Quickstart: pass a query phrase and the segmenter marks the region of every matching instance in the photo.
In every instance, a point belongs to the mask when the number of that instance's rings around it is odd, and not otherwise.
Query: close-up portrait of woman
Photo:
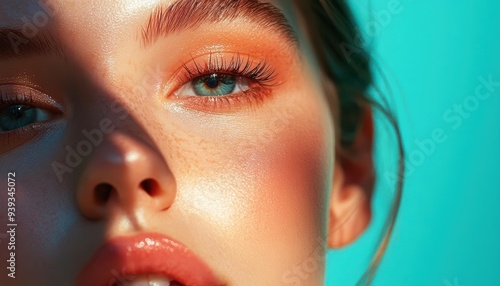
[[[430,179],[423,171],[436,174],[447,167],[433,166],[459,135],[475,118],[497,103],[500,76],[493,71],[468,75],[475,86],[432,110],[426,103],[437,99],[426,94],[422,58],[413,50],[404,55],[378,48],[377,43],[389,43],[391,29],[405,27],[402,18],[420,17],[417,3],[396,1],[296,0],[112,0],[90,1],[48,0],[0,0],[0,285],[152,286],[339,285],[483,285],[461,274],[462,265],[439,269],[429,280],[415,280],[428,271],[423,260],[413,267],[414,251],[433,261],[459,248],[476,240],[470,238],[451,248],[428,248],[425,239],[452,239],[430,231],[434,227],[454,234],[450,223],[428,222],[433,209],[444,208],[434,190],[435,200],[417,198],[418,191],[463,175],[448,175],[448,179]],[[481,261],[499,266],[499,247],[486,243],[493,254]],[[426,112],[438,111],[438,118],[425,129]],[[446,199],[466,201],[461,191],[449,192]],[[482,197],[491,204],[499,198],[486,190]],[[420,115],[401,115],[414,104]],[[407,182],[411,188],[407,208],[403,205]],[[469,200],[479,211],[489,209],[485,204]],[[377,70],[391,69],[389,77],[378,76]],[[498,136],[491,135],[490,146],[498,146]],[[412,98],[403,104],[400,93]],[[398,77],[395,85],[381,85]],[[436,219],[452,216],[443,211]],[[419,37],[406,31],[408,39]]]

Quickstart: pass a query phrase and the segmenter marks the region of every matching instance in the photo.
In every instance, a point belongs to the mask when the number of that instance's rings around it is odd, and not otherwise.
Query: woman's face
[[[12,272],[2,266],[0,285],[138,285],[148,279],[162,281],[167,274],[183,284],[264,285],[321,285],[323,280],[323,239],[326,229],[334,152],[333,128],[314,62],[290,1],[273,1],[267,4],[245,1],[150,0],[146,1],[2,1],[0,12],[0,168],[2,228],[0,255],[3,261],[10,257],[7,214],[8,197],[15,197],[15,280],[7,275]],[[15,193],[6,191],[9,172],[15,172]],[[213,274],[215,283],[202,274],[207,266]]]

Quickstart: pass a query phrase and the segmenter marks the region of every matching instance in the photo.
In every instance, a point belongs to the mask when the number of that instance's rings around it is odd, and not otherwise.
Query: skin
[[[242,20],[206,25],[163,38],[147,49],[136,40],[138,31],[152,9],[160,2],[167,5],[175,1],[110,1],[98,1],[99,8],[84,1],[49,1],[58,12],[41,31],[56,35],[66,54],[65,61],[56,56],[37,56],[0,60],[0,89],[33,87],[35,96],[50,103],[51,118],[39,127],[9,136],[0,132],[0,185],[7,186],[7,172],[16,172],[16,279],[7,278],[5,266],[1,268],[0,285],[70,285],[97,248],[110,238],[148,232],[163,233],[183,243],[205,261],[227,285],[323,285],[325,244],[332,225],[332,203],[345,200],[335,194],[334,188],[344,189],[341,180],[331,183],[335,170],[333,125],[314,59],[299,25],[296,32],[303,43],[300,50],[284,40],[282,35]],[[266,60],[275,71],[278,84],[269,88],[271,95],[259,101],[240,101],[220,108],[173,96],[182,83],[175,80],[177,73],[197,55],[206,60],[207,51],[229,56],[239,53],[250,55],[256,60]],[[103,120],[112,131],[60,180],[54,170],[53,162],[65,163],[68,146],[75,149],[85,138],[81,131],[100,129]],[[20,19],[40,11],[36,1],[2,1],[0,12],[0,27],[20,27],[23,23]],[[95,187],[106,182],[116,189],[105,205],[94,201]],[[345,210],[360,200],[360,190],[351,184]],[[0,192],[1,228],[5,227],[7,193]],[[148,194],[139,186],[146,178],[156,182],[155,195]],[[294,18],[290,1],[275,2],[290,20]],[[367,223],[365,209],[365,219],[351,228],[351,237],[357,236]],[[5,240],[1,238],[0,258],[8,257]],[[315,267],[304,268],[302,264],[312,258]]]

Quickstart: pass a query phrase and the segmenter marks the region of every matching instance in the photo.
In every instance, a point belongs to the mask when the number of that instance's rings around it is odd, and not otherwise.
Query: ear
[[[375,178],[372,156],[373,132],[373,121],[371,112],[368,108],[363,114],[351,145],[337,152],[329,210],[328,246],[332,248],[340,248],[352,242],[361,235],[370,223],[371,215],[371,195],[373,190]]]

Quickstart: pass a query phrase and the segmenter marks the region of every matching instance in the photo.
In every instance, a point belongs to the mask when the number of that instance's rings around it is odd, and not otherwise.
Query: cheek
[[[236,258],[234,260],[242,260],[242,264],[253,265],[254,272],[267,273],[274,278],[267,277],[268,282],[278,278],[292,266],[298,264],[306,258],[324,235],[327,215],[329,158],[327,149],[332,145],[325,144],[327,135],[321,127],[322,121],[316,120],[297,122],[293,121],[272,139],[255,151],[252,157],[256,163],[249,167],[248,172],[253,172],[257,174],[253,189],[248,190],[252,195],[253,199],[246,202],[245,207],[249,210],[243,221],[246,227],[237,234],[242,238],[242,247],[247,255],[244,259]]]
[[[260,152],[259,156],[262,156],[258,171],[263,175],[259,194],[259,212],[255,217],[261,222],[266,222],[269,227],[265,232],[269,234],[274,233],[275,237],[269,239],[278,239],[286,234],[304,237],[311,235],[319,235],[324,217],[327,191],[327,183],[328,158],[321,140],[321,132],[313,126],[307,130],[287,130],[279,142],[271,142],[267,149]],[[298,131],[300,135],[295,134]]]
[[[249,278],[268,273],[264,282],[274,281],[269,276],[280,278],[282,273],[305,258],[324,235],[327,215],[327,205],[333,158],[333,131],[328,110],[319,93],[312,92],[302,94],[291,92],[257,110],[222,118],[217,116],[204,118],[203,123],[197,118],[184,114],[171,119],[171,126],[176,130],[185,130],[176,134],[175,140],[170,140],[171,146],[165,147],[181,157],[171,157],[170,164],[177,179],[179,189],[176,204],[176,208],[187,210],[196,217],[191,224],[193,228],[204,230],[205,237],[209,237],[205,243],[218,255],[209,255],[222,259],[213,265],[226,266],[230,269],[247,269]]]
[[[265,147],[257,150],[259,165],[255,171],[261,174],[257,194],[258,198],[256,207],[254,226],[260,231],[259,235],[266,245],[278,248],[280,244],[284,249],[275,249],[276,253],[288,253],[289,258],[294,262],[308,252],[323,234],[327,209],[328,184],[331,173],[330,168],[332,145],[329,139],[330,135],[323,113],[318,110],[312,101],[310,106],[303,106],[288,118],[292,119],[270,140],[266,142]]]
[[[58,132],[51,132],[32,142],[25,144],[14,152],[3,155],[0,161],[0,183],[6,186],[7,172],[16,172],[15,196],[16,202],[15,210],[16,230],[15,248],[16,260],[16,284],[12,285],[20,285],[37,283],[29,279],[47,278],[55,283],[62,281],[73,274],[75,270],[74,263],[57,263],[58,256],[62,253],[67,253],[69,248],[65,246],[69,231],[78,217],[72,204],[71,194],[57,179],[51,168],[54,156],[60,150],[55,143],[59,137]],[[2,192],[0,199],[1,204],[0,209],[1,213],[6,215],[6,194]],[[6,244],[0,242],[0,257],[7,257],[7,249]],[[60,273],[47,273],[46,268],[56,268],[65,270]],[[0,221],[3,234],[6,223],[2,215]],[[10,285],[3,280],[7,275],[0,277],[0,285]]]
[[[256,122],[244,124],[245,128],[234,128],[238,134],[218,136],[220,130],[215,132],[209,137],[202,135],[207,142],[199,144],[182,144],[193,148],[173,152],[180,156],[171,160],[171,165],[177,175],[179,191],[176,204],[186,204],[183,208],[188,209],[194,205],[194,209],[205,212],[205,219],[210,219],[221,227],[228,226],[224,231],[241,233],[242,229],[235,227],[234,221],[251,223],[252,225],[241,225],[245,229],[258,227],[272,223],[280,226],[281,231],[287,225],[296,228],[299,224],[317,228],[321,225],[310,225],[320,222],[324,206],[330,165],[332,145],[322,117],[313,118],[296,112],[291,112],[270,120],[275,124],[268,124],[263,121],[261,126],[256,126]]]

